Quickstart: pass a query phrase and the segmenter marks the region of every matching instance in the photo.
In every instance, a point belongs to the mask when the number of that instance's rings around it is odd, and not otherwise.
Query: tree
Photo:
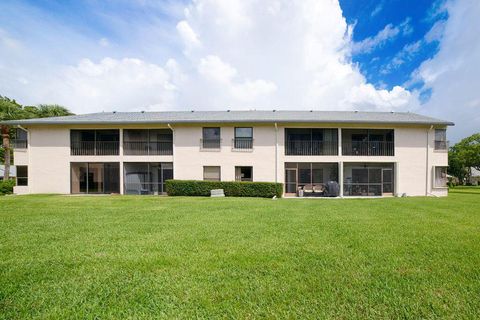
[[[68,109],[60,105],[54,104],[50,105],[46,104],[39,104],[37,108],[36,115],[38,118],[53,117],[72,115],[74,115]]]
[[[449,169],[452,175],[454,175],[462,181],[466,178],[470,179],[471,173],[471,169],[472,167],[480,171],[480,132],[468,137],[463,139],[452,147],[449,153]]]
[[[8,99],[10,98],[0,96],[0,120],[13,120],[21,118],[25,115],[21,106],[14,100]],[[11,160],[10,143],[10,126],[6,125],[1,125],[1,129],[0,127],[2,137],[3,155],[5,167],[4,170],[4,180],[8,180],[10,177],[10,164]]]
[[[68,109],[62,106],[54,104],[52,105],[42,104],[37,107],[35,106],[23,106],[19,104],[14,100],[0,96],[0,121],[11,120],[52,117],[60,116],[73,115]],[[10,144],[10,140],[13,133],[10,126],[6,125],[0,125],[1,129],[3,158],[5,166],[4,177],[5,180],[9,179],[10,175],[11,151]]]

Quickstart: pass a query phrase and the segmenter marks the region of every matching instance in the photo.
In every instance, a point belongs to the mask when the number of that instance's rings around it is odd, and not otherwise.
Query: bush
[[[8,180],[4,180],[0,181],[0,195],[11,194],[13,193],[13,188],[16,184],[15,180],[14,179],[10,179]]]
[[[215,189],[224,189],[225,196],[236,197],[259,197],[270,198],[274,196],[282,197],[283,187],[281,183],[259,182],[241,182],[189,180],[166,180],[166,186],[167,194],[170,196],[210,196],[210,190]]]

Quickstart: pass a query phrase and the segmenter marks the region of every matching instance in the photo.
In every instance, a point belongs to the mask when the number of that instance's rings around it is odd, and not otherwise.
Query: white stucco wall
[[[253,130],[254,141],[253,144],[253,150],[245,151],[232,150],[232,141],[234,138],[234,126],[223,126],[212,124],[208,127],[220,126],[221,130],[221,146],[220,150],[205,150],[200,147],[200,140],[202,137],[202,127],[182,126],[174,126],[174,177],[177,179],[186,179],[203,180],[203,166],[221,166],[221,179],[225,181],[235,181],[235,166],[253,166],[253,181],[275,181],[275,129],[273,125],[267,126],[255,126]],[[252,125],[242,124],[242,127],[252,127]]]

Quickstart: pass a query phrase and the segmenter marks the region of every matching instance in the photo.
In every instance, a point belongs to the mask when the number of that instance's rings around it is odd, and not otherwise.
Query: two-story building
[[[337,183],[339,196],[380,196],[405,195],[410,196],[447,195],[446,172],[448,161],[446,128],[454,123],[412,113],[319,111],[251,111],[136,112],[109,112],[51,118],[10,121],[4,123],[18,126],[17,139],[13,141],[15,166],[22,176],[15,188],[16,194],[39,193],[84,194],[108,193],[133,194],[165,194],[164,182],[169,179],[282,182],[286,196],[296,196],[313,191],[320,196],[328,183]]]

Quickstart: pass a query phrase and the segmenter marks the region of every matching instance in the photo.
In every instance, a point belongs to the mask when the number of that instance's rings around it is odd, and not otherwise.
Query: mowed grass
[[[360,318],[480,318],[480,188],[453,189],[448,198],[423,198],[286,200],[227,198],[179,198],[140,196],[10,196],[0,198],[0,319],[40,318],[53,319],[81,318],[90,319],[207,318]]]

